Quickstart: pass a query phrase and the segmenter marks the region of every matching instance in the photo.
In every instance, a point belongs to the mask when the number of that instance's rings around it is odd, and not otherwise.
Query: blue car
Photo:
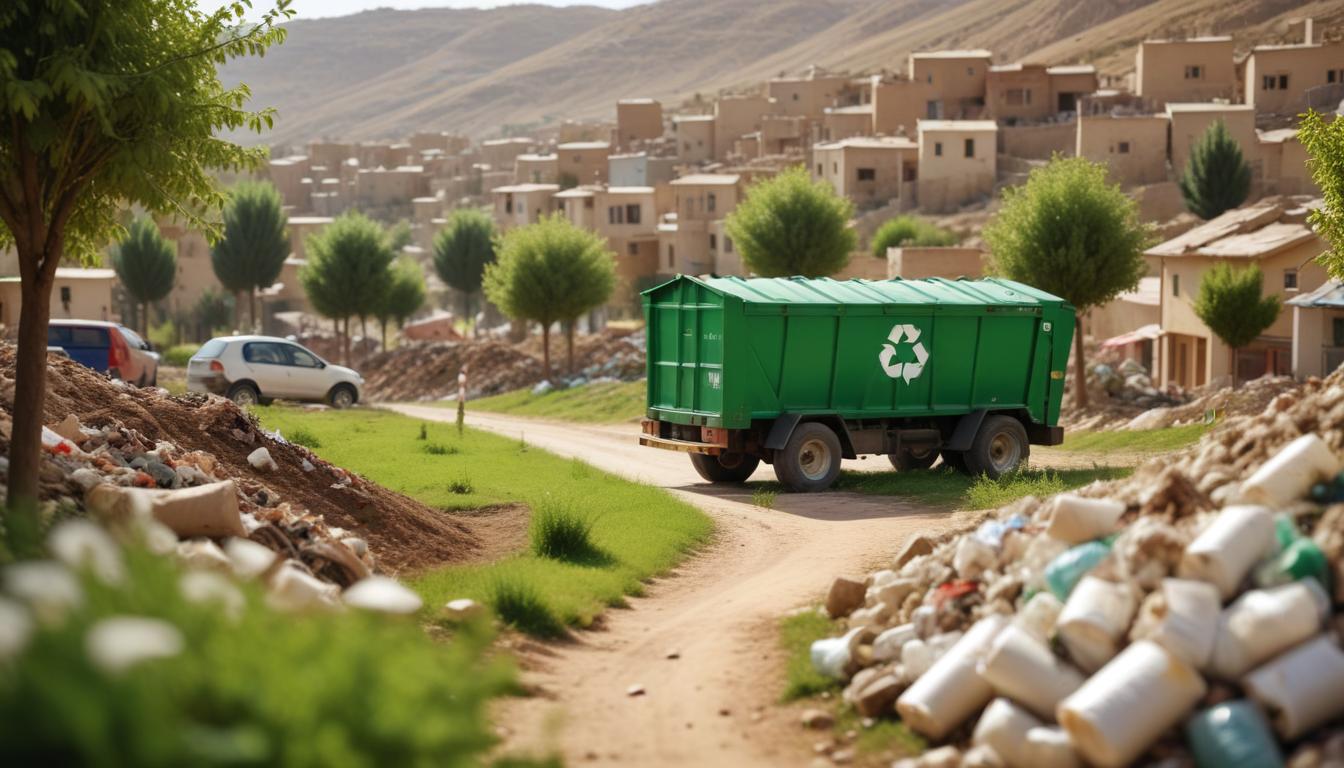
[[[152,350],[152,346],[130,329],[114,322],[75,320],[50,320],[48,332],[48,350],[60,349],[71,359],[94,370],[139,386],[156,386],[160,355]]]

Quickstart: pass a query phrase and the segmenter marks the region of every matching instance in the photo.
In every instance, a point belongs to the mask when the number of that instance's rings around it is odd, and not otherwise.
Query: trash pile
[[[326,462],[307,449],[261,429],[252,417],[223,398],[198,394],[173,397],[158,389],[141,389],[108,379],[69,360],[49,358],[43,439],[45,450],[41,476],[41,498],[55,514],[83,514],[120,524],[149,515],[183,540],[183,555],[218,559],[233,539],[258,544],[295,562],[320,581],[344,587],[377,571],[394,573],[464,559],[481,544],[465,524]],[[0,445],[7,456],[14,391],[14,347],[0,344]]]
[[[1139,361],[1127,357],[1114,367],[1104,363],[1093,365],[1092,370],[1105,394],[1111,398],[1129,402],[1146,409],[1150,408],[1183,404],[1186,400],[1185,394],[1172,384],[1161,391],[1155,387],[1147,369]]]
[[[1276,396],[1262,414],[1234,418],[1186,452],[1147,464],[1126,480],[1102,483],[1045,501],[1030,497],[991,514],[972,531],[912,540],[889,567],[860,580],[837,578],[826,598],[825,611],[844,620],[845,634],[815,642],[810,652],[816,669],[846,683],[843,699],[865,718],[895,717],[939,747],[896,766],[1005,766],[1009,768],[1144,764],[1230,766],[1318,765],[1344,762],[1344,656],[1339,637],[1344,627],[1344,372]]]
[[[371,356],[363,364],[366,397],[376,401],[430,401],[456,397],[458,389],[457,375],[466,366],[468,399],[536,386],[543,380],[542,351],[539,336],[515,346],[495,339],[469,340],[406,345]],[[644,338],[642,333],[603,332],[575,337],[575,376],[558,378],[551,383],[572,386],[593,381],[634,380],[645,376]],[[553,336],[551,340],[551,361],[553,372],[559,374],[565,367],[564,337]]]

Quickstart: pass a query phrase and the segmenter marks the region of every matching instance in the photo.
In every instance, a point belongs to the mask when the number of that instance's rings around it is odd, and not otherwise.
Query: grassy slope
[[[1083,431],[1067,434],[1061,449],[1069,451],[1086,452],[1160,452],[1176,450],[1193,444],[1211,429],[1213,425],[1194,424],[1167,428],[1144,430]]]
[[[593,522],[592,540],[607,557],[601,562],[576,564],[541,558],[525,551],[491,564],[446,567],[416,576],[410,584],[424,597],[431,615],[448,600],[467,596],[491,605],[496,588],[502,581],[534,591],[554,617],[569,625],[587,625],[605,606],[620,604],[625,596],[640,593],[642,581],[673,566],[685,553],[708,538],[713,524],[702,512],[658,489],[630,482],[510,439],[468,429],[460,438],[452,424],[426,423],[427,440],[418,440],[422,422],[383,411],[312,412],[274,407],[257,409],[264,424],[290,435],[301,429],[321,442],[317,452],[328,460],[439,509],[466,510],[493,504],[522,501],[534,507],[548,499],[579,510]]]
[[[530,389],[523,389],[467,402],[467,408],[524,416],[549,418],[584,423],[616,423],[634,420],[643,416],[645,405],[645,381],[613,382],[587,384],[570,389],[549,392],[541,395],[533,395]],[[443,407],[456,409],[456,402],[443,402]]]

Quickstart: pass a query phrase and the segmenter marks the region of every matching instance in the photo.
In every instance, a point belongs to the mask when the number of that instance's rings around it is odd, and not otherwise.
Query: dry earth
[[[506,731],[506,749],[537,752],[559,749],[569,763],[596,762],[600,764],[773,766],[797,764],[808,751],[794,709],[776,706],[783,683],[783,658],[777,643],[777,620],[791,609],[820,599],[836,572],[861,573],[891,558],[910,535],[943,530],[954,522],[953,514],[894,499],[845,493],[779,494],[773,510],[756,507],[741,489],[720,490],[702,482],[683,455],[638,447],[632,427],[590,427],[485,414],[468,414],[469,425],[512,436],[564,456],[575,457],[628,478],[664,487],[713,516],[718,529],[710,546],[650,586],[646,597],[632,600],[629,609],[610,611],[600,627],[558,644],[523,643],[519,648],[532,697],[505,701],[496,720]],[[426,406],[394,405],[391,409],[422,420],[453,420],[454,411]],[[879,468],[871,461],[845,463],[855,468]],[[644,687],[642,696],[626,695],[634,684]],[[754,478],[773,478],[765,466]]]

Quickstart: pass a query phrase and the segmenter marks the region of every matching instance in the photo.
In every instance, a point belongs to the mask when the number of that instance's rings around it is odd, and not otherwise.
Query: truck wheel
[[[944,466],[965,474],[969,473],[966,463],[965,452],[945,450],[941,452],[942,461]]]
[[[838,438],[830,428],[820,423],[811,422],[798,425],[783,449],[776,452],[773,463],[776,474],[781,483],[796,491],[805,492],[824,490],[832,485],[840,472],[841,460],[841,446]]]
[[[761,462],[758,457],[739,453],[723,453],[717,456],[692,453],[690,456],[691,462],[697,473],[705,480],[716,483],[741,483],[750,477]]]
[[[939,455],[937,448],[931,446],[918,449],[904,449],[896,453],[888,454],[889,461],[897,471],[906,471],[926,469],[934,464]]]
[[[973,476],[985,475],[993,479],[1014,471],[1026,464],[1029,456],[1029,446],[1027,434],[1022,424],[1012,417],[997,415],[986,418],[973,441],[971,449],[965,454],[966,466]]]

